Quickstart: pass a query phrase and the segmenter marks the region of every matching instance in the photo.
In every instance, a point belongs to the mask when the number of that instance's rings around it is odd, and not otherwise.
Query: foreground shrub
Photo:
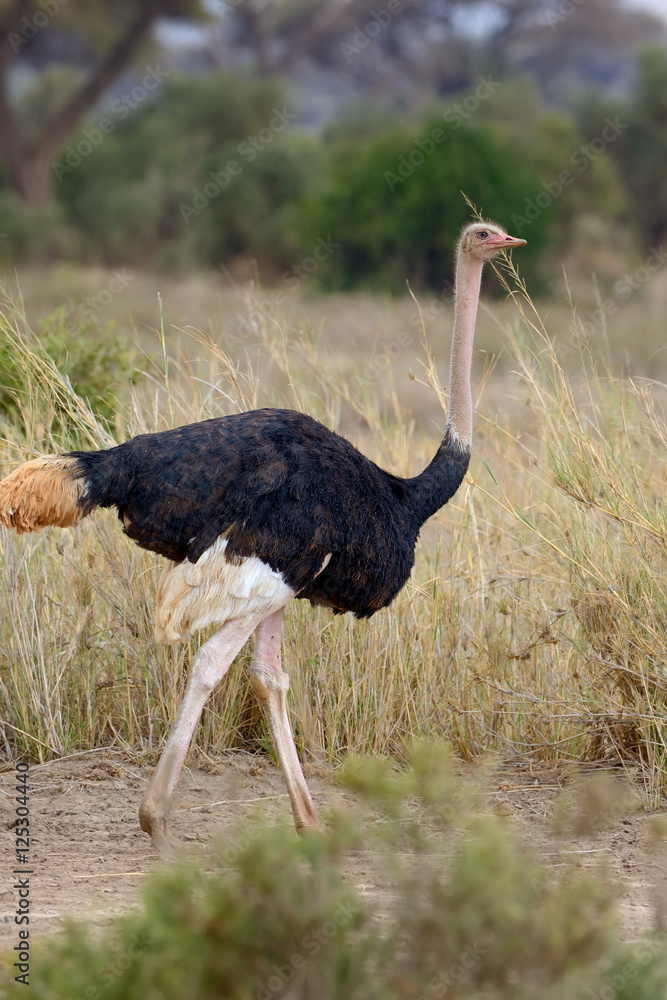
[[[327,839],[313,834],[298,840],[286,827],[245,826],[218,846],[208,873],[200,863],[184,862],[149,876],[141,910],[123,917],[100,939],[73,925],[63,937],[35,951],[31,974],[31,996],[44,1000],[86,996],[90,1000],[178,1000],[192,998],[323,1000],[416,1000],[440,997],[517,1000],[539,997],[561,1000],[607,997],[659,1000],[667,986],[667,956],[661,939],[623,945],[615,932],[614,892],[600,867],[589,871],[563,865],[555,875],[496,817],[484,813],[453,777],[443,750],[411,751],[412,768],[401,775],[377,760],[352,764],[342,779],[360,793],[360,808],[332,815]],[[386,904],[358,895],[341,872],[351,849],[376,865]],[[6,998],[22,996],[23,987],[12,983],[11,959],[5,967]]]

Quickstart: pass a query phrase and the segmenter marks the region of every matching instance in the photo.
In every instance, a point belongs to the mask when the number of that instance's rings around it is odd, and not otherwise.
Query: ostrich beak
[[[526,245],[527,241],[521,238],[517,238],[509,235],[498,235],[488,240],[486,244],[487,246],[491,244],[498,249],[509,249]]]

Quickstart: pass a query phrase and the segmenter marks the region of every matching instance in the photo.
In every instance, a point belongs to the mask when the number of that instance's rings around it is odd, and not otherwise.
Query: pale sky
[[[626,0],[627,6],[642,7],[652,11],[657,14],[667,19],[667,0]]]
[[[181,21],[176,26],[167,20],[158,21],[157,34],[161,41],[169,45],[199,48],[206,38],[207,28],[195,24],[189,25]],[[489,0],[488,7],[483,0],[479,0],[479,5],[473,12],[467,11],[460,19],[459,27],[474,35],[483,35],[489,26],[489,20],[493,15],[493,2]],[[647,9],[667,20],[667,0],[624,0],[626,6]],[[230,9],[226,0],[205,0],[205,6],[210,12],[219,14]]]

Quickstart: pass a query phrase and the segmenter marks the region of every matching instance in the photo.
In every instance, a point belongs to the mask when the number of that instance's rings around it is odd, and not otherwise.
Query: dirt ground
[[[95,751],[38,766],[30,771],[31,863],[31,937],[34,942],[57,930],[65,918],[85,919],[86,923],[100,926],[137,903],[142,881],[155,860],[148,837],[139,829],[137,810],[152,769],[132,763],[118,751]],[[619,807],[609,827],[601,832],[571,831],[565,837],[552,834],[554,801],[573,774],[542,766],[538,768],[500,768],[494,774],[489,804],[534,843],[548,865],[563,865],[572,852],[582,861],[605,854],[624,887],[621,904],[624,935],[630,939],[654,927],[665,930],[667,913],[667,855],[664,838],[655,837],[657,828],[667,824],[667,814],[639,812],[629,815]],[[184,771],[177,790],[170,826],[177,840],[200,852],[211,837],[234,829],[239,820],[262,809],[268,824],[290,809],[281,774],[266,758],[231,752],[214,763],[201,758]],[[15,892],[14,769],[0,773],[2,808],[0,820],[0,950],[15,941]],[[341,791],[324,767],[304,768],[318,809],[326,813],[326,807],[352,793]],[[347,873],[362,894],[374,896],[381,902],[382,890],[376,883],[371,861],[358,851],[346,861]]]

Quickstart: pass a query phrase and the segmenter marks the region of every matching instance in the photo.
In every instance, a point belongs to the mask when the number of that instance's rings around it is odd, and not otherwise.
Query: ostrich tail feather
[[[20,534],[29,531],[36,531],[48,526],[70,527],[89,512],[82,503],[85,494],[86,484],[82,469],[77,459],[67,455],[38,458],[23,464],[0,482],[0,523]]]

